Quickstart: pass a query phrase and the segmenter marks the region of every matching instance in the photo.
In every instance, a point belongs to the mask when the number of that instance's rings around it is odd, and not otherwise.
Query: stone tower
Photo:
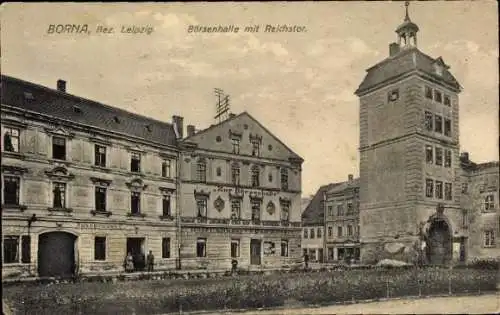
[[[463,212],[460,207],[459,122],[459,108],[458,97],[461,87],[441,57],[433,58],[420,51],[417,45],[418,25],[411,21],[406,1],[406,13],[403,23],[396,29],[397,41],[389,45],[389,56],[366,71],[366,76],[355,93],[360,101],[360,221],[361,261],[368,263],[374,262],[386,255],[389,248],[401,249],[400,254],[404,252],[402,245],[421,249],[428,262],[440,264],[459,257],[459,248],[463,248],[467,238],[466,226]]]

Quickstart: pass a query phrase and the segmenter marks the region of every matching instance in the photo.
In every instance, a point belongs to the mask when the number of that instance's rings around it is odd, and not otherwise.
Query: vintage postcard
[[[157,3],[4,3],[1,8],[1,113],[2,305],[4,314],[178,314],[182,313],[313,314],[356,313],[492,313],[500,311],[500,259],[498,3],[486,1],[185,2]]]

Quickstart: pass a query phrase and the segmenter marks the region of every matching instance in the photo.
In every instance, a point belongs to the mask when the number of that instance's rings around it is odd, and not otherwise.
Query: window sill
[[[71,164],[71,162],[67,160],[59,159],[58,159],[53,158],[48,161],[53,164],[54,163],[58,163],[67,165]]]
[[[64,212],[69,213],[73,212],[73,209],[71,208],[58,208],[50,207],[49,206],[48,211],[53,212]]]
[[[483,248],[487,248],[491,249],[496,248],[496,245],[483,245]]]
[[[2,210],[7,210],[20,211],[22,212],[27,209],[27,206],[23,205],[4,204],[3,204],[1,207]]]
[[[3,262],[3,266],[12,267],[19,267],[28,266],[32,263],[26,262],[27,263],[19,262],[13,262],[9,263],[7,262]]]
[[[94,170],[96,170],[106,172],[108,173],[111,172],[111,169],[104,166],[93,165],[90,167]]]
[[[142,217],[142,218],[146,217],[146,214],[142,213],[127,213],[127,216],[130,217]]]
[[[112,212],[108,211],[98,210],[93,210],[89,212],[94,216],[98,215],[102,215],[108,217],[112,215]]]
[[[173,221],[174,219],[175,218],[171,215],[161,215],[158,217],[162,220]]]
[[[13,151],[7,151],[3,150],[2,153],[3,157],[8,157],[24,159],[25,157],[22,153]]]

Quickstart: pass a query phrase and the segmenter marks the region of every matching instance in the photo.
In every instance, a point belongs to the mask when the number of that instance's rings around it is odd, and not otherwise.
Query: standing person
[[[134,260],[132,255],[129,251],[125,259],[125,271],[128,272],[133,272],[134,270]]]
[[[148,272],[152,272],[154,268],[154,256],[151,250],[150,250],[148,255],[147,256],[147,268]]]
[[[304,254],[304,257],[305,269],[308,269],[309,256],[307,252]]]

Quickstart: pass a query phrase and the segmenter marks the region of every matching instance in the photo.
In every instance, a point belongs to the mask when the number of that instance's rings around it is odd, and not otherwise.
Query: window
[[[260,201],[256,200],[252,200],[251,202],[252,216],[252,221],[259,221],[260,219],[260,211],[261,213],[260,205],[261,207]]]
[[[285,168],[281,168],[280,175],[281,173],[281,186],[282,190],[288,190],[288,170]]]
[[[220,177],[222,175],[222,171],[220,167],[217,167],[216,170],[216,176]]]
[[[289,219],[290,202],[286,201],[282,201],[284,202],[281,202],[281,220],[284,221],[288,221]]]
[[[281,240],[281,256],[284,257],[288,257],[288,240]]]
[[[321,238],[322,236],[322,229],[320,228],[318,228],[317,233],[317,238]]]
[[[346,215],[352,215],[354,211],[353,207],[353,203],[352,202],[348,202],[347,205],[347,211]]]
[[[435,164],[441,166],[443,165],[443,149],[441,148],[436,147],[435,150]]]
[[[272,173],[269,173],[268,176],[268,180],[270,183],[274,180],[273,179]]]
[[[163,195],[162,200],[162,214],[164,217],[168,217],[171,216],[171,196],[169,195]]]
[[[432,198],[433,196],[433,180],[431,179],[426,179],[426,197]]]
[[[488,194],[490,195],[486,195],[484,199],[484,208],[486,211],[493,210],[494,210],[495,207],[494,196],[493,194]]]
[[[231,219],[236,220],[240,219],[241,207],[241,201],[237,199],[235,199],[231,201]]]
[[[140,209],[140,199],[141,195],[140,192],[131,192],[131,213],[134,214],[139,214],[141,210]]]
[[[240,139],[238,138],[233,138],[231,139],[232,147],[232,153],[237,154],[241,153],[240,152]]]
[[[434,92],[434,100],[437,102],[441,103],[442,101],[442,93],[440,91],[436,90]]]
[[[170,258],[171,253],[170,252],[170,246],[171,248],[170,242],[170,238],[162,238],[162,258]]]
[[[19,205],[20,184],[20,180],[18,177],[10,176],[4,176],[3,193],[4,199],[3,201],[5,205]]]
[[[306,239],[308,238],[308,230],[306,227],[303,232],[303,238]]]
[[[169,160],[164,160],[162,164],[162,177],[167,178],[171,178],[171,161]]]
[[[197,240],[197,244],[196,251],[197,257],[206,257],[206,239],[204,238],[198,238]]]
[[[451,155],[452,157],[451,152],[451,150],[445,150],[445,157],[444,166],[448,168],[452,167],[451,166],[451,159],[452,161]]]
[[[334,248],[330,247],[328,249],[328,260],[333,260],[334,258]]]
[[[105,212],[106,210],[106,188],[102,187],[95,187],[95,210],[98,211]]]
[[[54,188],[53,191],[53,208],[65,208],[66,206],[66,184],[64,183],[60,183],[56,182],[52,184]]]
[[[428,164],[432,164],[433,162],[433,146],[429,145],[427,145],[425,146],[426,156],[426,161]]]
[[[493,230],[487,230],[489,231],[484,231],[484,246],[487,247],[491,247],[495,246],[495,234]]]
[[[260,141],[256,140],[252,140],[252,156],[260,156]]]
[[[102,261],[106,260],[106,237],[95,237],[94,248],[94,260]]]
[[[427,86],[425,88],[425,94],[426,98],[431,99],[433,98],[433,95],[432,88],[431,88]]]
[[[451,103],[450,96],[446,95],[444,95],[444,105],[449,106],[451,106]]]
[[[452,184],[450,183],[445,183],[445,200],[452,200]]]
[[[333,210],[333,206],[328,206],[328,214],[329,216],[333,216],[334,215]]]
[[[399,91],[400,90],[397,89],[393,90],[389,92],[388,93],[388,102],[393,102],[398,100],[399,96]]]
[[[466,194],[467,192],[468,194],[468,183],[462,183],[462,191],[461,189],[462,193]]]
[[[55,159],[62,160],[66,160],[66,139],[61,137],[53,137],[52,140],[52,158]]]
[[[337,235],[338,237],[342,237],[342,227],[340,226],[338,227],[337,228]]]
[[[328,227],[328,237],[332,237],[333,233],[333,228],[332,227]]]
[[[206,182],[206,164],[204,160],[200,160],[197,164],[197,180],[201,182]]]
[[[99,145],[95,145],[95,166],[104,167],[106,167],[106,147],[104,146]]]
[[[337,216],[343,216],[344,214],[344,209],[343,205],[337,205]]]
[[[353,234],[353,227],[350,225],[348,225],[347,228],[347,234],[348,236],[352,236]]]
[[[315,230],[316,229],[312,228],[310,230],[310,238],[313,239],[315,238]]]
[[[31,237],[26,235],[20,236],[4,236],[3,241],[3,262],[6,263],[31,263]],[[21,239],[21,243],[19,243],[20,237]],[[18,260],[21,259],[21,261]]]
[[[239,185],[240,181],[240,168],[239,166],[235,164],[236,165],[232,165],[231,169],[231,173],[232,183],[234,185]]]
[[[435,197],[438,199],[443,199],[443,182],[441,181],[436,181],[435,184]]]
[[[239,239],[232,239],[231,242],[231,256],[232,258],[236,258],[240,256],[239,249]]]
[[[427,131],[433,131],[433,114],[431,112],[425,111],[425,127]]]
[[[4,133],[3,138],[4,136],[4,151],[11,152],[19,152],[19,129],[12,128],[6,127]]]
[[[451,135],[451,120],[446,118],[444,120],[444,135],[450,137]]]
[[[468,226],[468,211],[465,209],[463,209],[462,212],[462,227],[465,228]]]
[[[139,173],[141,168],[141,157],[139,153],[131,153],[131,172],[134,172]]]
[[[196,200],[197,208],[197,212],[198,212],[197,216],[200,217],[207,217],[207,199],[198,199]]]
[[[442,117],[438,115],[435,115],[435,132],[441,133],[443,132],[442,129]]]
[[[258,166],[253,166],[251,172],[251,181],[252,187],[257,187],[259,186],[259,182],[260,172]]]

